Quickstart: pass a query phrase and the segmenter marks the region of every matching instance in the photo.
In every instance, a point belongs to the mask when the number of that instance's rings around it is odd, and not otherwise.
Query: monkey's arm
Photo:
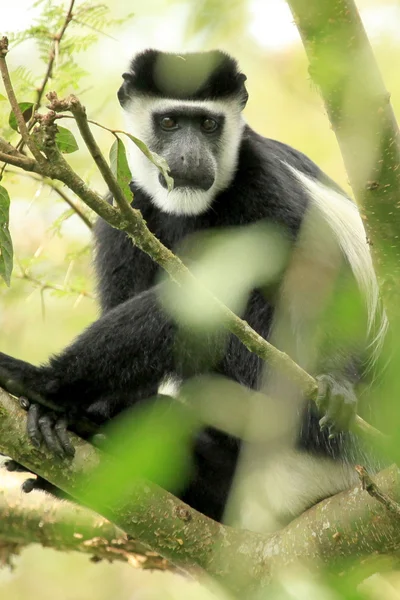
[[[166,373],[172,372],[174,368],[173,344],[175,335],[175,327],[160,308],[156,290],[153,288],[124,303],[107,313],[88,328],[69,346],[58,355],[54,356],[47,365],[37,367],[0,353],[0,373],[3,385],[12,393],[19,395],[18,384],[27,393],[29,400],[36,402],[38,395],[67,412],[78,410],[82,414],[94,403],[112,404],[116,412],[134,403],[136,391],[149,386],[149,382],[158,383]]]

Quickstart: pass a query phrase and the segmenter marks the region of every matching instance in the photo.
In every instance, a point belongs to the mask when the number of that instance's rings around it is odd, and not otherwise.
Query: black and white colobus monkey
[[[280,227],[295,248],[301,238],[301,226],[307,212],[312,209],[321,221],[310,235],[314,265],[324,253],[327,227],[365,298],[367,318],[366,331],[374,332],[371,351],[376,352],[385,331],[385,319],[379,308],[378,290],[363,226],[356,207],[307,156],[282,143],[260,136],[246,124],[241,113],[248,99],[244,75],[239,71],[236,61],[221,51],[176,55],[149,49],[133,58],[118,94],[126,119],[126,129],[167,160],[176,187],[170,192],[156,167],[132,144],[129,154],[135,208],[140,209],[150,230],[171,250],[176,250],[190,234],[220,228],[238,228],[264,220]],[[102,315],[69,346],[40,368],[0,353],[0,372],[64,408],[78,410],[102,425],[122,411],[155,394],[161,381],[170,375],[183,379],[207,371],[223,375],[253,390],[259,387],[263,361],[247,350],[235,336],[228,336],[223,354],[206,366],[188,351],[186,356],[173,352],[178,326],[166,313],[158,299],[158,266],[134,245],[122,231],[118,231],[99,220],[96,231],[96,264]],[[292,518],[317,501],[349,486],[354,478],[352,464],[357,458],[358,446],[350,434],[342,433],[331,440],[326,429],[321,431],[315,406],[303,399],[296,422],[296,431],[290,446],[265,460],[268,467],[258,501],[265,501],[281,522]],[[194,443],[194,471],[181,497],[192,506],[215,519],[221,519],[239,454],[240,441],[216,429],[206,428]],[[312,374],[326,376],[321,379],[330,397],[352,405],[355,397],[353,387],[361,379],[356,356],[333,345],[315,363]],[[253,289],[242,316],[264,338],[271,339],[276,301],[287,291],[283,282],[279,293]],[[34,442],[42,438],[49,446],[70,451],[63,423],[33,403],[28,413],[28,430]],[[287,324],[295,339],[302,334],[303,289],[296,306],[297,290],[291,290],[287,305]]]

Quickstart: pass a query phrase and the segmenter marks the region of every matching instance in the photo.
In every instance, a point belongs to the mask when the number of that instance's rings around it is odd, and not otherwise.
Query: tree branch
[[[8,41],[7,37],[3,37],[0,41],[0,70],[6,93],[17,121],[20,133],[24,142],[29,148],[32,154],[39,164],[45,163],[45,159],[38,147],[29,134],[25,121],[13,89],[6,61],[6,56],[8,52]]]
[[[53,75],[53,68],[55,59],[58,53],[58,48],[61,42],[67,28],[70,23],[73,19],[73,12],[75,0],[70,0],[70,4],[66,14],[65,19],[61,27],[60,31],[56,34],[54,36],[53,42],[49,54],[49,58],[45,75],[41,85],[37,91],[37,96],[33,113],[36,112],[40,106],[43,95],[46,87],[49,80]]]
[[[329,563],[338,557],[358,560],[371,554],[400,556],[400,529],[398,516],[357,486],[320,503],[283,529],[271,535],[266,536],[221,525],[185,505],[172,495],[153,484],[138,482],[126,498],[116,506],[105,506],[100,498],[91,497],[91,507],[142,544],[147,549],[158,553],[182,569],[193,574],[203,570],[238,592],[269,583],[272,576],[283,568],[298,561],[314,561],[318,564]],[[73,461],[58,461],[49,451],[32,448],[25,432],[25,414],[9,396],[0,390],[0,450],[77,499],[85,502],[85,497],[96,479],[96,467],[111,459],[76,436],[72,438],[77,451]],[[392,468],[374,477],[379,489],[397,502],[400,498],[400,476],[397,468]],[[75,514],[85,522],[87,514],[84,509],[69,513],[69,504],[65,510],[72,522]],[[88,527],[87,537],[94,536]],[[110,526],[107,522],[104,526],[108,532]]]
[[[391,322],[399,316],[400,244],[398,233],[400,229],[400,138],[399,131],[390,101],[390,95],[386,89],[354,0],[287,0],[302,38],[309,61],[309,73],[320,90],[333,129],[337,138],[355,198],[361,208],[369,239],[373,241],[371,249],[382,285],[382,292]]]
[[[388,510],[392,512],[400,519],[400,504],[399,504],[386,494],[380,490],[376,483],[372,479],[365,468],[359,465],[355,467],[360,479],[363,489],[367,491],[370,495],[383,504]]]
[[[145,549],[140,543],[130,538],[121,530],[104,518],[88,509],[66,500],[59,500],[48,495],[38,494],[21,494],[20,485],[20,477],[2,473],[0,477],[0,535],[1,545],[10,544],[19,548],[35,543],[61,551],[76,551],[88,554],[95,558],[102,559],[123,561],[137,567],[163,570],[172,568],[165,559]]]
[[[32,159],[18,154],[15,152],[11,153],[0,151],[0,161],[20,168],[27,171],[31,171],[39,173],[38,163]],[[0,143],[0,148],[4,147]]]
[[[49,108],[57,112],[65,110],[71,111],[75,119],[82,137],[105,182],[108,187],[122,214],[131,220],[132,208],[130,203],[123,193],[100,149],[91,131],[89,126],[85,108],[75,96],[71,95],[66,100],[60,100],[54,92],[47,94],[50,103]]]

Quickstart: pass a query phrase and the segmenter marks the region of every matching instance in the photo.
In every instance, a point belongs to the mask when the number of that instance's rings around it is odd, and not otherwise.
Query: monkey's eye
[[[202,121],[201,126],[204,132],[211,133],[215,131],[218,127],[218,122],[215,120],[211,118],[204,118]]]
[[[170,130],[177,129],[178,125],[176,120],[172,117],[166,116],[161,119],[160,124],[161,128],[168,131]]]

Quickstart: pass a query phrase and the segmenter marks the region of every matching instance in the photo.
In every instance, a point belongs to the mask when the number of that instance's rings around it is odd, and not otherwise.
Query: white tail
[[[370,343],[373,359],[379,355],[388,326],[387,317],[381,305],[378,284],[372,261],[370,250],[362,220],[357,207],[350,199],[315,179],[307,176],[289,165],[287,166],[301,183],[310,197],[312,203],[323,217],[333,232],[336,239],[353,272],[359,288],[365,300],[368,318],[368,334],[375,332]]]

